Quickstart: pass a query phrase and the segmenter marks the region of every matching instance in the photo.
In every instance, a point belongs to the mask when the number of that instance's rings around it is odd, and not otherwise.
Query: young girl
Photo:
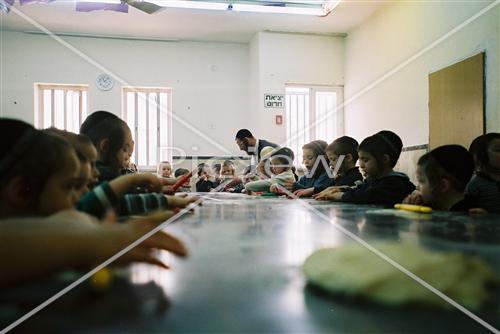
[[[271,154],[270,161],[270,171],[266,171],[266,174],[272,174],[271,178],[262,180],[249,182],[244,186],[247,193],[254,192],[281,192],[281,187],[287,187],[292,188],[290,186],[295,181],[295,177],[291,169],[294,157],[293,151],[288,148],[281,148],[276,150]]]
[[[476,166],[476,173],[466,187],[465,193],[476,201],[478,206],[488,212],[495,213],[500,213],[500,133],[490,133],[479,137],[474,141],[475,145],[471,144],[470,153],[473,154]]]
[[[158,175],[165,178],[171,178],[172,176],[172,167],[169,161],[162,161],[158,166]]]
[[[326,199],[361,204],[375,204],[391,206],[397,203],[401,203],[405,197],[416,188],[405,174],[393,171],[401,152],[403,144],[399,136],[390,131],[381,131],[363,140],[359,147],[359,162],[360,169],[365,177],[365,181],[361,184],[354,188],[337,188],[335,192],[332,192],[319,199]]]
[[[464,195],[464,190],[473,173],[474,167],[473,159],[469,152],[461,146],[457,145],[446,145],[437,148],[428,153],[423,155],[418,161],[417,172],[418,190],[405,198],[404,203],[420,205],[426,205],[438,210],[451,211],[468,211],[473,208],[477,207],[474,201]]]
[[[67,141],[60,137],[43,131],[36,130],[30,125],[19,120],[5,119],[0,119],[0,130],[2,134],[2,140],[0,148],[0,218],[11,217],[48,215],[67,209],[72,209],[78,201],[77,185],[80,177],[80,164],[76,152]]]
[[[300,197],[309,197],[313,195],[315,188],[322,188],[329,185],[330,181],[326,168],[328,168],[328,160],[325,156],[325,150],[327,146],[327,142],[320,140],[316,140],[307,144],[302,147],[303,153],[303,163],[307,171],[304,176],[301,177],[298,182],[295,182],[292,189],[295,196]]]

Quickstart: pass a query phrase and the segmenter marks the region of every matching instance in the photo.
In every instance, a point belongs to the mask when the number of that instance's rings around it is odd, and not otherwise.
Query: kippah
[[[471,179],[474,169],[474,162],[470,153],[463,147],[459,145],[443,145],[431,151],[430,154],[443,169],[448,173],[464,184],[467,184]]]

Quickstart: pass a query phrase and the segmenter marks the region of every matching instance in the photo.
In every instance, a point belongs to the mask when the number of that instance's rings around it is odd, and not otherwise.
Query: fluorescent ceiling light
[[[120,0],[75,0],[75,2],[86,2],[95,3],[112,4],[120,4],[123,2]]]
[[[269,5],[267,6],[262,5],[246,4],[240,4],[236,3],[232,5],[232,10],[236,11],[247,12],[273,13],[282,14],[291,14],[310,15],[321,16],[325,14],[324,8],[316,7],[278,6]]]
[[[196,9],[219,10],[228,10],[228,3],[214,2],[197,1],[175,0],[145,0],[148,2],[164,7],[179,8]]]

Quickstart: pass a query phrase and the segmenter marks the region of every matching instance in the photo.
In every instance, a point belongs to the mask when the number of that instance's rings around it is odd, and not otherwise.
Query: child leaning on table
[[[271,174],[271,178],[250,182],[245,185],[246,192],[280,192],[281,187],[289,187],[291,191],[290,185],[296,180],[292,170],[294,155],[293,151],[287,147],[273,150],[269,159],[270,163],[267,169],[271,169],[265,173]]]
[[[409,204],[426,205],[438,210],[449,211],[460,211],[467,212],[471,209],[477,208],[475,201],[464,194],[464,190],[473,173],[474,167],[473,159],[470,153],[463,147],[459,145],[445,145],[437,148],[424,155],[418,160],[417,171],[418,190],[404,199],[404,203]]]
[[[399,136],[391,131],[384,130],[364,139],[359,146],[358,152],[360,169],[365,177],[364,182],[353,188],[339,188],[319,199],[324,199],[359,204],[374,204],[392,206],[397,203],[401,203],[405,197],[411,193],[415,188],[406,174],[394,171],[393,169],[399,158],[403,145]]]

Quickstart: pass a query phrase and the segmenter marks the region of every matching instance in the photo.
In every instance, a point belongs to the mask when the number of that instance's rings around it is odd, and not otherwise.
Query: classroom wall
[[[497,6],[414,60],[386,79],[376,84],[364,94],[357,96],[364,89],[468,19],[488,5],[485,1],[477,2],[449,2],[392,2],[384,6],[363,24],[349,33],[345,45],[345,99],[347,103],[345,110],[345,133],[360,140],[369,135],[382,129],[391,129],[401,135],[405,146],[411,146],[427,144],[429,135],[428,116],[428,77],[430,73],[485,50],[486,54],[486,123],[488,131],[500,131],[500,117],[498,92],[499,68],[498,58],[499,42],[499,24],[500,10]]]
[[[283,145],[286,140],[286,120],[284,116],[284,125],[275,125],[275,115],[285,115],[285,109],[270,109],[264,108],[264,93],[284,94],[286,83],[296,84],[342,86],[344,82],[344,37],[339,37],[265,32],[261,32],[251,41],[251,50],[258,54],[257,61],[253,61],[252,73],[257,73],[256,86],[252,92],[251,98],[252,102],[252,112],[258,125],[259,131],[254,135]]]
[[[174,144],[190,155],[207,155],[240,154],[234,142],[235,129],[246,126],[245,117],[249,111],[248,101],[249,97],[248,45],[233,43],[168,42],[72,37],[63,37],[66,41],[87,56],[119,76],[128,84],[140,86],[171,87],[173,91],[173,109],[175,116],[191,125],[191,129],[174,120],[173,127]],[[14,117],[33,123],[34,115],[33,82],[89,84],[89,110],[105,109],[121,115],[121,85],[116,79],[114,88],[108,92],[99,91],[95,85],[95,79],[102,71],[47,36],[1,31],[2,45],[0,92],[0,111],[2,117]]]

